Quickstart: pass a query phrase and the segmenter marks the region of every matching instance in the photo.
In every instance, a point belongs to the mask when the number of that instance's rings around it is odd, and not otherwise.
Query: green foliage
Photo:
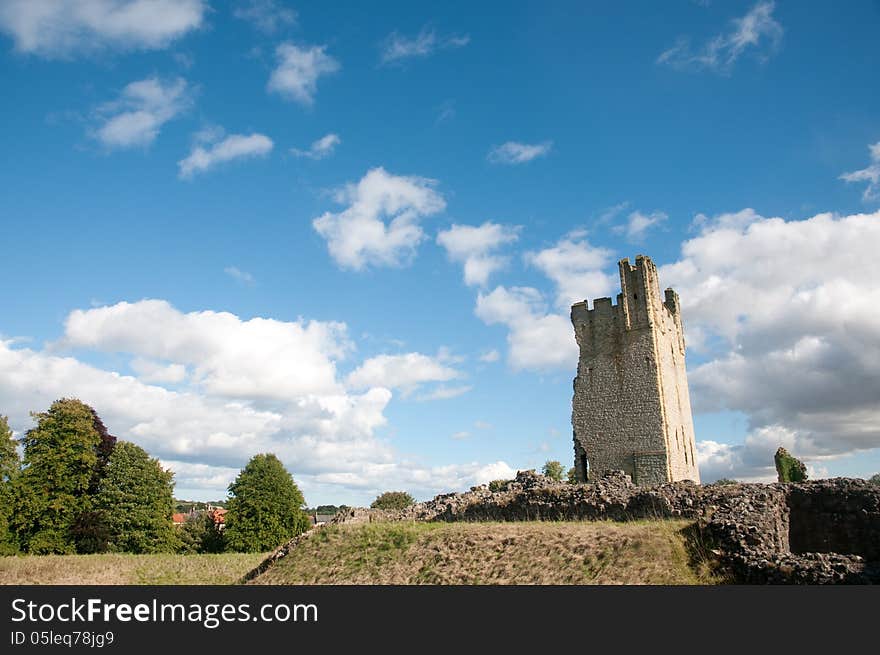
[[[253,457],[230,486],[229,491],[232,496],[228,503],[225,534],[227,546],[230,550],[242,552],[258,552],[272,550],[287,540],[307,530],[311,523],[302,508],[305,500],[290,474],[274,454],[260,454]]]
[[[506,490],[509,480],[498,479],[489,482],[488,485],[489,490],[493,492],[498,492]]]
[[[224,531],[218,530],[211,515],[206,510],[187,517],[186,521],[179,531],[179,552],[186,554],[222,553],[226,547]]]
[[[880,473],[874,475],[868,479],[868,482],[875,485],[880,486]]]
[[[721,478],[717,480],[712,484],[719,485],[728,485],[739,484],[738,480],[723,478]]]
[[[415,500],[409,493],[402,491],[389,491],[381,494],[374,500],[370,507],[375,509],[388,510],[400,510],[415,504]]]
[[[227,501],[223,500],[202,502],[203,501],[192,501],[175,499],[175,512],[187,514],[193,510],[198,511],[205,511],[210,507],[219,507],[226,508]]]
[[[162,468],[158,460],[151,458],[146,451],[132,443],[120,440],[115,446],[108,460],[95,502],[95,507],[103,517],[110,550],[119,552],[148,553],[169,552],[175,550],[177,538],[171,519],[174,504],[173,497],[173,473]]]
[[[571,467],[567,472],[566,479],[569,484],[577,484],[580,482],[577,478],[576,467]]]
[[[62,399],[54,402],[47,412],[31,414],[38,424],[26,433],[22,441],[24,446],[23,469],[15,478],[13,486],[15,511],[10,522],[17,534],[23,550],[35,554],[58,553],[72,553],[76,551],[74,526],[80,523],[80,517],[93,510],[90,491],[94,486],[96,473],[100,468],[100,454],[108,447],[95,425],[96,414],[89,406],[76,399]]]
[[[545,462],[542,468],[542,473],[543,475],[556,481],[562,481],[565,472],[564,468],[560,462],[553,460]]]
[[[0,415],[0,556],[13,554],[18,550],[17,541],[13,532],[10,528],[9,522],[12,516],[14,494],[13,489],[14,479],[20,469],[20,462],[12,432],[9,427],[7,417]]]
[[[775,465],[778,475],[778,482],[800,482],[807,480],[806,466],[799,460],[790,455],[785,448],[780,447],[776,452],[774,457]]]

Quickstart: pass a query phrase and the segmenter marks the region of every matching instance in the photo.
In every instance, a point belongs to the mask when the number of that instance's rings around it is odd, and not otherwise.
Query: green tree
[[[577,473],[575,467],[571,467],[567,472],[566,479],[569,484],[577,484],[580,482],[577,478]]]
[[[868,479],[868,482],[875,485],[880,486],[880,473],[874,475]]]
[[[211,515],[205,511],[188,516],[179,533],[179,552],[186,554],[203,553],[219,553],[225,550],[225,542],[224,531],[218,530]]]
[[[779,482],[800,482],[807,480],[806,466],[799,460],[789,454],[785,448],[781,447],[775,453],[774,460]]]
[[[14,554],[18,550],[16,538],[9,524],[12,514],[14,496],[13,491],[14,479],[20,469],[20,462],[15,442],[6,416],[0,416],[0,555]]]
[[[506,490],[507,486],[510,481],[502,479],[496,479],[498,480],[493,480],[488,483],[488,489],[493,492],[498,492]]]
[[[16,510],[11,521],[23,549],[34,554],[57,553],[74,553],[77,549],[77,538],[82,535],[81,529],[92,522],[84,520],[93,510],[93,491],[96,486],[96,479],[103,467],[102,460],[107,452],[112,452],[112,443],[104,438],[96,425],[97,416],[92,408],[76,399],[62,399],[54,402],[46,412],[32,414],[37,423],[23,438],[23,470],[15,477],[14,488]]]
[[[719,485],[728,485],[739,484],[737,480],[724,478],[721,478],[717,480],[712,484]]]
[[[311,523],[302,508],[304,499],[293,478],[274,454],[258,454],[252,458],[229,487],[230,498],[226,518],[225,536],[228,549],[241,552],[259,552],[272,550],[287,540],[307,530]]]
[[[172,522],[174,502],[173,495],[173,473],[162,468],[158,460],[150,457],[147,452],[135,444],[120,440],[115,446],[106,465],[95,502],[95,508],[101,514],[108,533],[109,550],[120,552],[145,553],[169,552],[175,549],[177,539]]]
[[[561,463],[554,460],[545,462],[542,468],[543,475],[556,481],[562,481],[565,470]]]
[[[400,510],[415,504],[415,500],[409,493],[402,491],[389,491],[381,494],[371,503],[371,508],[385,510]]]

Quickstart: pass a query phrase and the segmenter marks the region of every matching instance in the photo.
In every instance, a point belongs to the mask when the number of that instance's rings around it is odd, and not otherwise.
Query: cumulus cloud
[[[556,306],[567,313],[573,303],[611,295],[616,278],[605,271],[612,261],[612,252],[608,249],[591,245],[586,238],[585,231],[573,231],[553,246],[539,251],[525,253],[525,261],[540,270],[553,281],[556,287]]]
[[[229,135],[216,142],[199,144],[194,145],[189,155],[178,162],[179,172],[179,177],[183,179],[191,178],[194,174],[206,171],[222,163],[238,159],[249,159],[266,156],[272,151],[274,144],[270,138],[262,134],[254,133],[249,135],[235,134]]]
[[[149,383],[178,383],[184,381],[187,375],[185,366],[181,364],[165,364],[148,359],[136,357],[129,364],[131,368],[141,381]]]
[[[336,72],[340,67],[339,62],[325,52],[327,46],[298,46],[288,41],[277,46],[276,51],[277,67],[273,70],[268,83],[269,91],[277,93],[285,98],[309,106],[313,104],[319,77]]]
[[[118,99],[100,106],[95,112],[100,126],[93,130],[92,136],[109,148],[125,148],[150,145],[156,138],[163,125],[190,108],[193,102],[192,93],[184,79],[163,80],[154,76],[128,84],[123,90]]]
[[[348,375],[347,382],[350,387],[358,389],[379,386],[400,389],[407,395],[424,383],[429,382],[447,381],[459,377],[460,373],[455,369],[448,366],[438,357],[433,357],[419,353],[413,352],[397,355],[380,355],[368,359]]]
[[[680,260],[660,268],[660,278],[680,293],[688,341],[702,347],[707,361],[691,369],[689,376],[695,411],[735,410],[749,416],[749,440],[739,446],[704,446],[707,467],[757,476],[767,472],[775,446],[786,445],[797,456],[817,460],[880,447],[880,414],[875,401],[880,383],[880,316],[876,310],[880,299],[880,274],[869,264],[880,246],[880,213],[843,216],[823,213],[802,221],[766,218],[749,209],[713,218],[699,217],[700,234],[684,243]]]
[[[667,220],[668,216],[666,213],[659,211],[652,212],[647,214],[640,211],[635,211],[630,213],[625,224],[613,227],[615,232],[625,235],[626,239],[631,242],[642,242],[648,230],[659,225]]]
[[[520,230],[519,226],[506,226],[488,221],[479,226],[460,225],[454,224],[448,229],[438,233],[437,243],[443,247],[452,261],[463,264],[465,284],[485,286],[491,274],[505,266],[508,258],[493,253],[502,246],[516,241]]]
[[[880,141],[869,146],[870,163],[866,168],[851,172],[842,174],[839,178],[847,182],[868,182],[863,193],[863,200],[867,202],[875,200],[880,200]]]
[[[575,369],[578,357],[578,352],[571,323],[567,316],[548,312],[542,296],[538,290],[528,287],[514,287],[509,289],[501,285],[489,293],[479,292],[474,313],[487,324],[502,324],[508,328],[507,342],[509,347],[508,362],[515,369],[542,371],[552,369]]]
[[[536,144],[528,144],[510,141],[501,145],[493,147],[489,152],[487,156],[489,162],[497,164],[507,164],[512,165],[526,163],[536,158],[545,156],[549,153],[552,147],[552,141],[547,141]]]
[[[382,46],[381,60],[383,64],[399,63],[408,59],[429,56],[442,49],[450,49],[464,47],[470,42],[470,37],[466,35],[453,35],[441,37],[432,29],[423,28],[417,36],[407,37],[394,32],[385,39]]]
[[[336,371],[336,363],[351,352],[344,324],[309,321],[284,322],[265,318],[242,319],[230,313],[209,311],[184,313],[157,299],[71,312],[62,338],[44,350],[19,347],[9,341],[0,341],[0,404],[19,433],[31,425],[29,411],[43,409],[59,397],[77,397],[95,407],[114,434],[135,441],[175,471],[178,490],[204,498],[219,497],[250,456],[260,452],[275,452],[288,467],[307,494],[364,503],[389,486],[406,489],[423,497],[476,484],[485,473],[485,465],[471,463],[429,467],[402,456],[375,432],[387,423],[385,411],[393,393],[385,386],[374,386],[355,393],[346,388]],[[131,356],[130,367],[137,377],[107,370],[61,354],[64,349]]]
[[[773,17],[775,3],[763,1],[757,3],[744,17],[733,19],[730,31],[715,36],[701,47],[693,50],[689,38],[682,37],[670,48],[663,52],[657,59],[657,63],[664,64],[680,70],[709,70],[724,74],[729,73],[739,58],[750,49],[760,58],[765,59],[778,47],[783,35],[783,28]]]
[[[238,2],[233,12],[234,17],[250,22],[255,29],[270,35],[285,27],[295,24],[297,19],[296,11],[280,4],[275,0],[247,0]]]
[[[369,170],[357,184],[349,184],[337,194],[337,201],[349,204],[342,212],[327,212],[312,221],[313,227],[327,242],[329,252],[340,267],[356,270],[361,270],[368,266],[400,266],[410,262],[417,247],[425,237],[419,222],[423,218],[445,210],[445,200],[435,189],[436,181],[421,177],[392,175],[380,167]]]
[[[202,26],[207,8],[203,0],[5,0],[0,5],[0,30],[12,37],[16,51],[50,58],[67,57],[80,53],[91,53],[109,48],[122,51],[161,49],[190,32]]]
[[[334,133],[330,133],[313,142],[307,150],[302,150],[291,147],[291,153],[298,157],[303,157],[318,160],[326,158],[332,155],[337,145],[341,143],[340,137]]]

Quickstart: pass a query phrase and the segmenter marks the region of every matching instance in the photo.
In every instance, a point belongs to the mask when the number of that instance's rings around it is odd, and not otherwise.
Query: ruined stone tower
[[[638,255],[634,267],[626,258],[619,262],[621,291],[614,306],[610,298],[597,298],[591,311],[586,301],[572,305],[571,317],[580,351],[577,376],[574,381],[572,421],[574,438],[575,466],[579,480],[596,480],[609,470],[623,470],[642,486],[687,479],[699,482],[699,474],[695,458],[695,439],[685,366],[685,348],[678,295],[669,288],[661,298],[656,267],[647,256]]]

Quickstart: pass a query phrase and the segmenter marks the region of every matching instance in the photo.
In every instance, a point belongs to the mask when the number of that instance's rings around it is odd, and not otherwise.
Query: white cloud
[[[708,361],[689,370],[695,411],[735,410],[748,415],[750,434],[745,446],[705,447],[709,470],[727,471],[725,478],[766,474],[776,445],[786,445],[796,456],[819,459],[880,447],[880,412],[875,401],[880,384],[880,313],[880,271],[869,265],[880,246],[880,213],[843,216],[820,214],[803,221],[761,217],[751,209],[710,219],[699,216],[700,234],[682,245],[682,259],[659,269],[660,279],[679,291],[688,342],[705,349]]]
[[[149,383],[178,383],[184,381],[186,377],[186,367],[180,364],[164,364],[148,359],[137,357],[130,362],[130,367],[141,381]]]
[[[339,71],[340,63],[325,52],[327,46],[296,46],[288,41],[277,46],[276,50],[277,66],[273,71],[268,82],[269,91],[277,92],[283,97],[308,106],[313,104],[319,77]]]
[[[154,141],[163,125],[190,108],[192,104],[192,94],[185,79],[163,80],[155,76],[127,84],[117,100],[103,105],[96,110],[100,125],[91,135],[108,148],[124,148],[149,145]]]
[[[414,37],[407,37],[394,32],[385,39],[382,48],[381,60],[383,64],[399,63],[404,60],[419,57],[426,57],[441,49],[448,49],[464,47],[470,42],[470,37],[466,35],[452,35],[440,38],[433,29],[424,28]]]
[[[225,273],[240,283],[247,285],[253,285],[255,282],[255,278],[250,272],[243,271],[236,267],[232,266],[224,268],[224,273]]]
[[[398,355],[381,355],[368,359],[348,375],[347,382],[350,387],[357,389],[379,386],[400,389],[407,395],[424,383],[446,381],[459,377],[460,372],[444,364],[440,357],[433,357],[419,353],[412,352]]]
[[[546,156],[552,148],[552,141],[547,141],[536,144],[528,144],[510,141],[498,146],[493,147],[489,152],[487,156],[488,161],[492,163],[505,164],[519,164],[528,162],[536,158]]]
[[[336,362],[343,359],[353,348],[343,323],[312,321],[285,322],[262,318],[243,320],[230,313],[209,311],[182,313],[163,300],[145,300],[134,303],[122,302],[115,305],[71,312],[66,320],[64,337],[57,346],[126,353],[190,366],[193,386],[214,396],[284,400],[311,393],[338,394],[344,391],[336,378]]]
[[[538,371],[561,368],[574,370],[578,357],[578,351],[569,317],[547,312],[542,296],[536,289],[525,287],[516,287],[509,289],[499,286],[489,294],[478,293],[475,314],[487,324],[502,324],[508,327],[507,343],[509,347],[508,362],[515,369],[526,369]]]
[[[216,165],[238,159],[247,159],[266,156],[274,147],[273,141],[267,136],[257,133],[253,133],[249,135],[232,134],[209,146],[195,145],[188,156],[178,162],[179,172],[179,177],[186,179],[191,178],[195,173],[204,172]]]
[[[866,168],[852,172],[842,174],[839,178],[847,182],[867,182],[863,195],[863,200],[867,202],[875,200],[880,200],[880,141],[869,146],[870,162]]]
[[[340,267],[361,270],[368,266],[401,266],[411,260],[419,243],[425,238],[419,222],[421,218],[441,212],[445,207],[445,200],[434,189],[436,182],[427,178],[392,175],[380,167],[369,170],[357,184],[349,184],[337,194],[337,201],[349,204],[347,208],[338,213],[327,212],[313,220],[313,227],[327,242],[330,254]]]
[[[203,0],[4,0],[0,5],[0,29],[13,38],[16,51],[50,58],[65,57],[80,53],[91,53],[110,48],[122,51],[159,49],[167,46],[173,41],[202,26],[207,7]]]
[[[295,25],[297,18],[297,14],[295,10],[279,4],[276,0],[243,0],[238,3],[233,13],[235,17],[250,22],[257,30],[270,35],[285,27]]]
[[[482,362],[488,363],[492,363],[497,362],[500,358],[500,353],[496,349],[492,349],[481,354],[479,358]]]
[[[454,224],[447,230],[438,233],[437,243],[446,249],[449,259],[464,264],[464,277],[466,284],[484,286],[488,283],[488,278],[493,272],[502,268],[509,259],[492,253],[500,247],[517,240],[520,228],[516,226],[505,226],[487,221],[479,226],[460,225]]]
[[[260,318],[245,320],[229,313],[209,311],[182,313],[163,301],[153,300],[71,312],[63,338],[46,351],[15,346],[11,341],[0,341],[0,405],[18,433],[32,425],[29,411],[45,409],[58,397],[77,397],[95,407],[113,434],[137,442],[175,471],[178,491],[204,498],[222,498],[229,482],[253,454],[274,451],[291,471],[309,499],[364,503],[388,488],[404,488],[423,497],[476,484],[485,467],[477,463],[428,467],[400,455],[375,432],[387,423],[384,412],[393,394],[385,387],[372,387],[358,394],[347,391],[336,373],[335,362],[350,351],[344,324],[313,321],[286,322]],[[73,357],[54,354],[67,347],[82,351],[121,353],[133,356],[130,365],[139,378],[92,366]],[[146,382],[176,383],[176,390]]]
[[[713,37],[701,48],[695,51],[691,49],[689,39],[683,37],[678,39],[675,45],[662,53],[657,59],[657,63],[669,65],[680,70],[693,69],[697,70],[706,69],[725,74],[730,72],[738,59],[750,48],[760,57],[766,59],[773,50],[777,48],[782,38],[783,28],[773,17],[774,2],[761,1],[757,3],[745,16],[733,20],[731,30]]]
[[[500,461],[481,467],[474,473],[473,478],[477,484],[487,484],[494,480],[509,480],[515,478],[517,471],[513,469],[503,461]]]
[[[332,155],[337,145],[341,144],[341,138],[336,134],[330,133],[313,142],[308,150],[302,150],[291,147],[291,153],[299,157],[304,157],[316,160],[323,159]]]
[[[454,440],[462,440],[466,439],[470,437],[470,433],[466,431],[461,431],[451,434],[450,438]]]
[[[588,242],[584,231],[576,231],[569,234],[552,247],[535,252],[526,253],[525,258],[526,262],[540,270],[556,284],[556,307],[568,313],[573,303],[610,295],[615,283],[616,278],[605,272],[612,260],[612,252],[607,249],[593,246]]]
[[[668,219],[668,215],[662,211],[657,211],[646,214],[639,211],[634,211],[628,216],[626,224],[614,227],[615,232],[624,234],[627,240],[631,242],[639,242],[643,241],[646,233],[650,228],[655,227]]]
[[[472,390],[474,388],[470,385],[449,386],[447,385],[439,385],[428,393],[420,394],[416,400],[422,401],[446,400],[458,397]]]

